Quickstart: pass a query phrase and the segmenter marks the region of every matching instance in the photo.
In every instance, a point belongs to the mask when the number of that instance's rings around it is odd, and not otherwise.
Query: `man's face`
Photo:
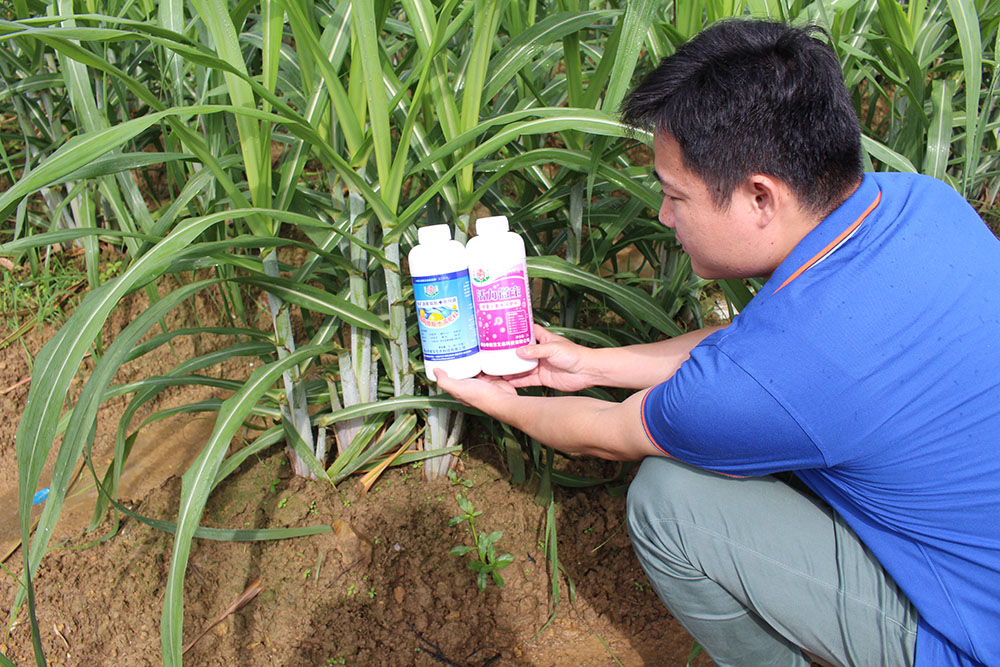
[[[671,135],[657,132],[654,137],[654,169],[662,188],[664,198],[658,216],[661,223],[675,231],[677,240],[691,259],[694,272],[705,279],[741,278],[763,275],[754,233],[753,205],[747,199],[747,193],[738,188],[727,207],[722,209],[715,206],[705,181],[684,166],[680,145]]]

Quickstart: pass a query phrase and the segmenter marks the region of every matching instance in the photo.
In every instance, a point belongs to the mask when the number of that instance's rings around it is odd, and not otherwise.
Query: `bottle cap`
[[[421,227],[417,229],[418,243],[422,244],[446,242],[452,239],[449,225],[445,224],[439,224]]]
[[[476,221],[476,227],[477,235],[488,234],[501,233],[509,231],[509,223],[506,216],[493,216],[489,217],[481,218]]]

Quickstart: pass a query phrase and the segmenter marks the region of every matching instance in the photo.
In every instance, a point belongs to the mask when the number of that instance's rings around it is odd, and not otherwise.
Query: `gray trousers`
[[[803,650],[833,665],[890,666],[913,664],[918,613],[849,526],[816,496],[772,477],[732,478],[711,473],[668,458],[650,457],[643,462],[628,492],[628,526],[635,551],[659,598],[719,666],[810,666]]]

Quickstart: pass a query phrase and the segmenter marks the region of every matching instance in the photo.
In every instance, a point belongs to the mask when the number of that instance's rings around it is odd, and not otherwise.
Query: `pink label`
[[[486,351],[512,349],[531,343],[533,320],[525,266],[515,266],[507,274],[493,278],[482,269],[474,270],[471,275],[480,349]]]

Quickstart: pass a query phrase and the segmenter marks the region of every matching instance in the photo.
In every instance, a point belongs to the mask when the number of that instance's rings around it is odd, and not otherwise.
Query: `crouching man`
[[[622,109],[625,123],[654,131],[654,168],[664,196],[658,219],[674,232],[702,278],[766,277],[766,285],[728,327],[702,330],[657,343],[612,349],[588,349],[538,328],[538,344],[518,352],[540,364],[526,376],[454,380],[439,372],[439,386],[461,400],[555,448],[613,459],[643,461],[629,491],[628,520],[634,549],[661,600],[719,665],[809,665],[808,654],[838,665],[1000,665],[1000,245],[969,205],[950,186],[917,174],[863,173],[859,125],[835,55],[812,31],[770,22],[735,20],[714,24],[666,59],[631,92]],[[597,385],[639,390],[620,404],[578,396],[528,397],[516,390],[533,384],[570,392]]]

